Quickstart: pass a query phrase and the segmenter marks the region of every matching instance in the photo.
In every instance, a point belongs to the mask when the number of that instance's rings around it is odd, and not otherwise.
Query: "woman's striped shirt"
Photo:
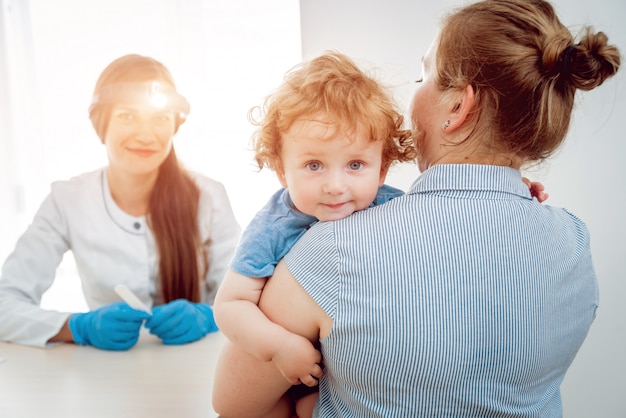
[[[422,173],[407,194],[380,206],[360,212],[340,221],[319,223],[306,233],[285,258],[288,268],[301,285],[334,321],[330,334],[320,342],[326,368],[321,383],[317,413],[322,417],[561,417],[562,411],[559,387],[594,318],[598,302],[598,291],[591,256],[588,232],[584,223],[566,210],[541,204],[531,198],[518,170],[502,167],[476,165],[438,165]]]

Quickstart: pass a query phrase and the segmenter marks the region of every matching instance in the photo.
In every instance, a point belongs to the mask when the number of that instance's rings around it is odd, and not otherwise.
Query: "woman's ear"
[[[463,91],[459,94],[454,106],[449,115],[448,119],[443,122],[443,129],[445,133],[449,133],[462,126],[467,119],[474,106],[474,89],[469,83]]]

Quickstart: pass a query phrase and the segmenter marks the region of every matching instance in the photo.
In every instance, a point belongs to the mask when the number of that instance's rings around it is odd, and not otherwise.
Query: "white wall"
[[[26,190],[23,186],[24,182],[33,179],[33,170],[28,170],[18,154],[17,148],[30,149],[27,162],[35,167],[39,166],[38,152],[30,144],[38,118],[33,105],[33,96],[34,72],[31,53],[29,54],[32,38],[30,30],[30,20],[26,3],[16,4],[14,0],[0,0],[0,195],[2,199],[0,203],[0,258],[14,243],[1,237],[13,238],[19,229],[18,225],[23,218]],[[18,131],[21,135],[21,141],[16,140]]]
[[[563,384],[564,417],[569,418],[626,418],[626,303],[626,243],[626,175],[623,164],[626,148],[623,120],[626,115],[626,68],[617,76],[596,90],[579,95],[569,136],[563,149],[549,162],[527,174],[532,178],[543,182],[551,196],[547,203],[568,208],[588,223],[592,238],[592,247],[601,293],[601,305],[596,321]],[[337,49],[351,56],[364,66],[374,68],[393,89],[397,99],[408,108],[413,82],[419,77],[421,59],[436,32],[441,14],[463,3],[459,0],[441,0],[434,2],[399,0],[301,0],[303,54],[307,59],[327,49]],[[591,2],[571,2],[567,0],[554,0],[555,5],[563,22],[575,31],[582,24],[591,24],[608,34],[611,42],[617,44],[626,56],[626,4],[621,0],[598,0]],[[414,167],[405,166],[391,173],[388,182],[406,189],[418,173]]]

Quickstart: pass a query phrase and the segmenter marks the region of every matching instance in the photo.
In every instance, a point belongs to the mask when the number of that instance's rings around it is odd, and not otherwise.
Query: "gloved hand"
[[[157,336],[166,344],[174,345],[183,344],[195,341],[203,337],[208,333],[217,331],[218,328],[214,320],[212,308],[206,304],[202,303],[193,303],[183,299],[178,299],[166,304],[152,308],[152,317],[146,322],[145,326],[150,329],[150,333]]]
[[[73,314],[69,317],[68,325],[76,344],[95,346],[100,349],[121,351],[130,349],[138,341],[140,329],[144,320],[151,316],[145,312],[133,309],[125,302],[116,302],[93,311]]]

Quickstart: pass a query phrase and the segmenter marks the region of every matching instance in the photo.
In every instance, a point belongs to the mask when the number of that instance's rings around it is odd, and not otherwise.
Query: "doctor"
[[[166,344],[182,344],[200,339],[209,332],[217,330],[210,305],[238,241],[240,231],[223,185],[211,179],[188,171],[179,164],[173,146],[173,137],[189,112],[189,104],[176,90],[172,77],[164,65],[151,58],[138,55],[126,55],[112,62],[103,72],[97,81],[89,113],[91,121],[107,152],[108,166],[68,180],[54,183],[48,196],[2,268],[0,279],[0,340],[41,347],[50,342],[72,342],[108,350],[127,350],[136,343],[143,323]],[[45,310],[39,307],[42,295],[53,283],[57,267],[67,251],[73,251],[89,312],[72,313]],[[148,306],[152,307],[152,315],[130,308],[113,290],[117,284],[125,284]]]

